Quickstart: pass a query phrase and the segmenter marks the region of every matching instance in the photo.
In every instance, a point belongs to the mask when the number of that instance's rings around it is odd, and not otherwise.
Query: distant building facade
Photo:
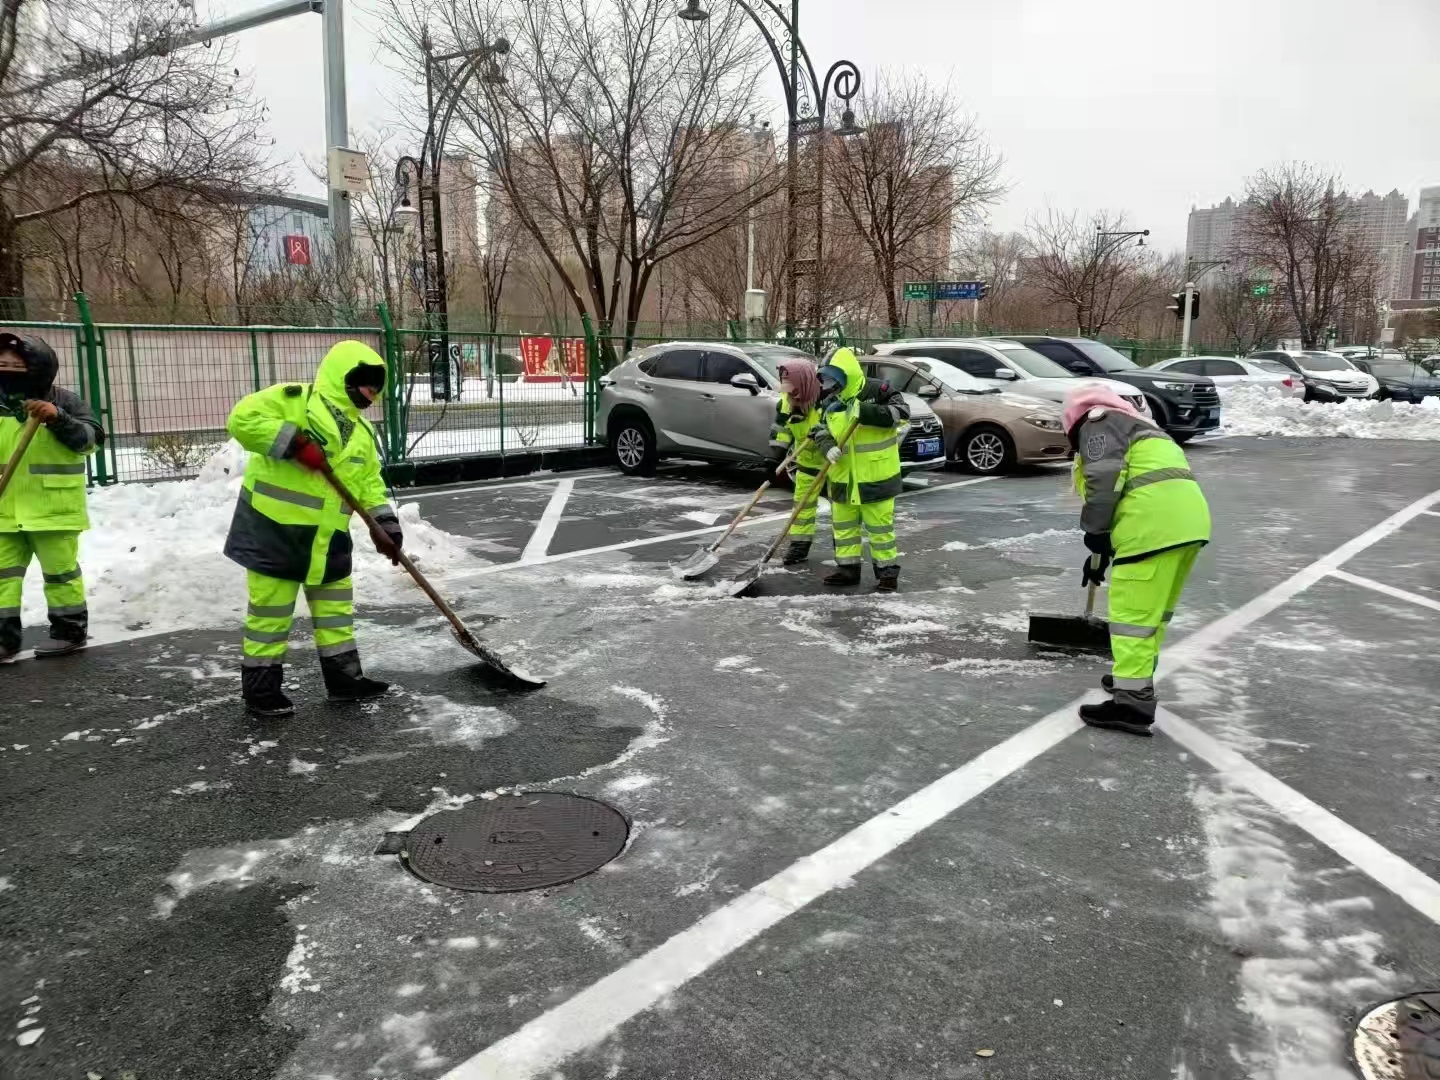
[[[1417,210],[1410,223],[1411,228],[1406,297],[1413,300],[1440,301],[1440,186],[1421,189]]]

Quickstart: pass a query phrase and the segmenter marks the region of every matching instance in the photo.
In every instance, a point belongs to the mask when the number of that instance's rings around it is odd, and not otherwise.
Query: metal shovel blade
[[[764,566],[764,559],[755,563],[733,579],[725,583],[724,589],[731,597],[740,597],[753,587],[761,576]]]
[[[702,544],[686,558],[676,563],[672,563],[670,569],[675,577],[682,580],[696,580],[703,577],[719,563],[719,557],[713,545]]]
[[[1094,616],[1056,615],[1030,615],[1028,640],[1031,645],[1043,648],[1090,653],[1107,656],[1111,654],[1108,623]]]
[[[467,629],[463,633],[458,630],[453,630],[454,635],[459,644],[479,659],[489,675],[493,676],[500,682],[516,689],[537,689],[546,685],[546,680],[534,677],[505,663],[499,656],[482,643]]]

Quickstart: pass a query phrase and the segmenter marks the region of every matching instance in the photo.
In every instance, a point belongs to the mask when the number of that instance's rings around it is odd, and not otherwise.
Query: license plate
[[[937,437],[916,439],[916,452],[917,458],[924,459],[937,456],[941,453],[941,440]]]

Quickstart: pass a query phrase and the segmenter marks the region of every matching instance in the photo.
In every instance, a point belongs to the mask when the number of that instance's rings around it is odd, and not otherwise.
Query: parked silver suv
[[[653,471],[660,458],[679,457],[724,462],[758,462],[769,457],[769,434],[779,394],[776,364],[788,357],[815,358],[795,348],[761,343],[669,342],[637,351],[601,378],[596,427],[604,431],[618,467],[627,474],[644,475]],[[942,468],[946,462],[942,424],[923,399],[907,393],[912,421],[901,446],[902,469]]]

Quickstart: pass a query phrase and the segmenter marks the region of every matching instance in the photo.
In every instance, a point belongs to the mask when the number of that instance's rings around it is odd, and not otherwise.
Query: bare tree
[[[1086,219],[1074,212],[1066,214],[1050,210],[1043,217],[1033,216],[1028,223],[1028,241],[1033,253],[1026,263],[1026,274],[1043,296],[1066,311],[1082,336],[1093,336],[1122,322],[1154,298],[1153,258],[1150,250],[1130,241],[1118,242],[1102,234],[1126,231],[1124,216],[1100,213]]]
[[[674,0],[389,0],[387,39],[393,49],[414,51],[418,28],[428,24],[443,50],[473,48],[503,27],[511,42],[502,83],[473,80],[456,114],[455,143],[469,147],[492,169],[505,205],[538,255],[548,262],[577,315],[589,315],[601,335],[632,334],[656,268],[728,227],[779,183],[773,174],[751,184],[741,168],[743,121],[753,109],[763,53],[739,10],[728,6],[698,29],[675,17]]]
[[[860,103],[867,127],[863,136],[829,142],[835,163],[834,188],[855,243],[869,254],[876,286],[885,293],[885,310],[890,326],[900,326],[898,291],[905,276],[942,277],[948,271],[954,233],[1005,191],[1000,179],[1002,162],[949,87],[937,87],[918,77],[901,77],[882,72],[862,88]]]
[[[143,200],[158,190],[230,188],[242,181],[251,186],[269,173],[260,153],[259,111],[249,100],[224,48],[169,48],[165,43],[188,26],[194,7],[167,0],[6,0],[0,7],[0,296],[21,296],[24,288],[20,230],[84,204],[120,198]],[[78,191],[59,193],[48,180],[58,168],[86,178]]]
[[[1196,331],[1206,339],[1231,351],[1243,355],[1265,346],[1272,346],[1293,328],[1293,317],[1288,305],[1277,296],[1270,294],[1256,295],[1251,281],[1242,275],[1226,275],[1212,280],[1204,291],[1201,317]]]
[[[1327,327],[1332,326],[1343,301],[1346,283],[1355,281],[1364,255],[1360,235],[1351,221],[1351,201],[1335,177],[1309,165],[1296,163],[1259,173],[1247,181],[1247,199],[1235,242],[1235,255],[1247,266],[1264,270],[1276,281],[1290,307],[1304,348],[1322,347]]]

